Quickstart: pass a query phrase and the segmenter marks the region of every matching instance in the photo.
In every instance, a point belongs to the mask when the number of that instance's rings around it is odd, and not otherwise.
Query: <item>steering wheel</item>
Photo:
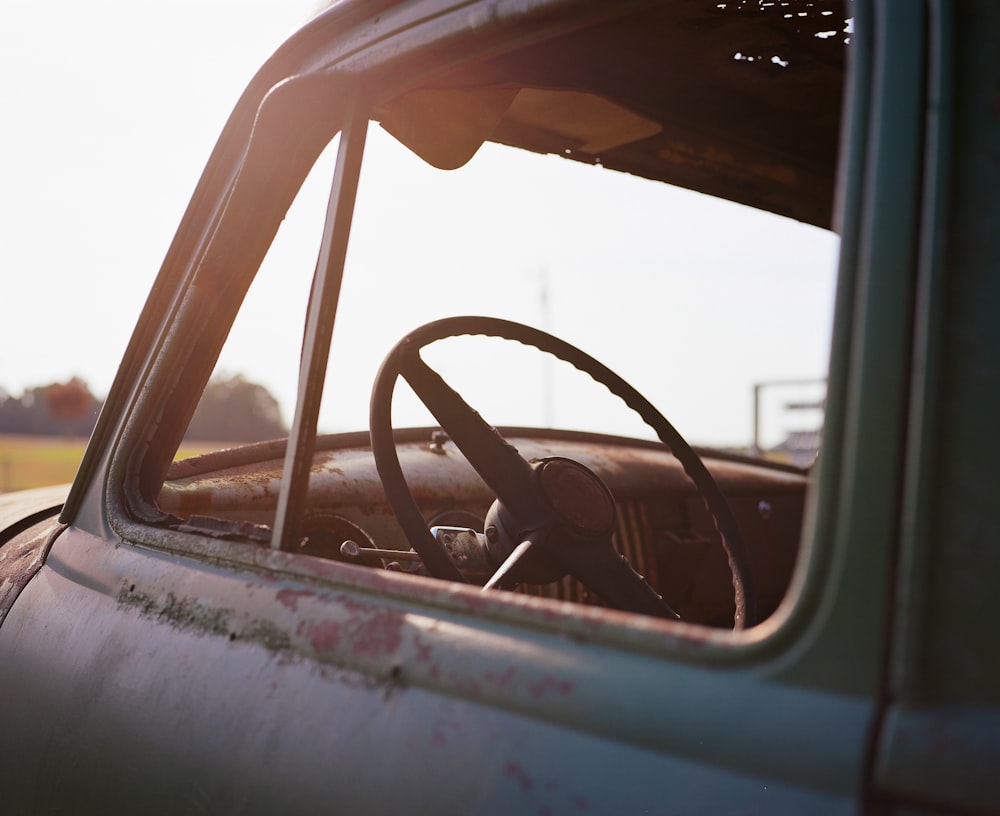
[[[617,510],[611,493],[597,475],[580,463],[557,456],[529,463],[422,360],[419,350],[441,339],[469,335],[482,335],[512,340],[555,355],[601,383],[639,414],[677,459],[698,490],[713,519],[727,555],[733,583],[735,604],[734,629],[740,629],[755,623],[755,590],[740,532],[728,504],[704,463],[677,431],[640,393],[604,365],[567,342],[534,328],[506,320],[476,316],[460,316],[427,323],[405,336],[391,349],[376,375],[370,403],[370,434],[374,460],[388,500],[403,531],[432,576],[457,581],[465,580],[446,550],[430,532],[403,476],[396,449],[391,421],[391,403],[396,380],[403,377],[498,499],[487,516],[485,533],[490,560],[498,566],[483,591],[517,582],[546,583],[569,573],[611,605],[624,610],[670,618],[679,617],[611,544]]]

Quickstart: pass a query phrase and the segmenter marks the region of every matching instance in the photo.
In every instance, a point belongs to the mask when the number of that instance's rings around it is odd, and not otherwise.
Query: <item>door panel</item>
[[[726,672],[674,664],[668,660],[391,603],[361,594],[228,571],[123,545],[114,547],[73,529],[62,536],[0,631],[0,696],[20,702],[4,728],[2,765],[17,784],[4,791],[16,809],[147,806],[164,813],[198,806],[213,811],[284,812],[341,804],[350,812],[383,812],[401,806],[425,812],[586,812],[691,812],[696,805],[712,813],[780,808],[813,813],[850,811],[860,773],[856,749],[871,710],[863,700],[800,691],[768,681],[761,667]]]

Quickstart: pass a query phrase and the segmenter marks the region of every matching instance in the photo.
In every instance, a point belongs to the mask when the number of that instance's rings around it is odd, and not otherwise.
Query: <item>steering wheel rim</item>
[[[472,416],[460,417],[465,420],[482,422],[481,418],[420,359],[419,353],[422,348],[440,340],[464,336],[487,336],[515,341],[552,355],[570,364],[604,386],[640,416],[678,461],[695,486],[714,523],[727,557],[734,587],[734,629],[741,629],[756,623],[756,593],[748,559],[739,529],[727,501],[701,459],[676,429],[645,397],[609,368],[573,345],[538,329],[511,321],[484,316],[457,316],[426,323],[407,334],[389,351],[374,380],[370,405],[370,437],[375,464],[388,499],[405,534],[431,574],[439,578],[461,582],[465,579],[429,530],[404,478],[396,450],[391,420],[391,405],[395,384],[402,376],[427,406],[427,398],[413,381],[436,377],[434,388],[446,388]],[[455,438],[445,422],[458,422],[459,418],[444,421],[435,414],[443,429]],[[500,443],[517,453],[494,429],[489,427]],[[469,455],[457,439],[458,448]]]

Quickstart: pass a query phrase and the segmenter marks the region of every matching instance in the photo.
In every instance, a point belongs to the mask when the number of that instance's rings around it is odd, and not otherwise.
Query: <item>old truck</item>
[[[321,13],[275,53],[237,101],[160,269],[73,485],[0,497],[0,784],[4,813],[908,813],[1000,813],[1000,641],[992,624],[1000,557],[993,517],[1000,485],[1000,49],[1000,5],[990,0],[682,0],[608,3],[589,0],[344,0]],[[822,262],[736,225],[743,212],[820,232],[835,245],[835,294],[825,361],[827,388],[819,459],[805,469],[703,444],[732,403],[718,387],[777,377],[819,318],[797,319],[804,293],[823,287]],[[295,382],[289,435],[174,461],[202,392],[233,341]],[[308,269],[283,262],[255,307],[256,280],[315,164],[327,176]],[[520,418],[519,410],[553,403],[591,411],[606,396],[610,427]],[[329,432],[324,412],[370,393],[369,427]],[[748,259],[769,250],[793,252],[797,274],[779,282]],[[740,205],[692,236],[681,217],[719,200]],[[736,242],[748,257],[742,276],[710,260],[715,249]],[[427,406],[429,422],[398,429],[405,399]],[[689,237],[694,250],[683,264],[659,254]],[[673,415],[680,394],[697,396],[689,418]],[[492,363],[492,341],[520,356]]]

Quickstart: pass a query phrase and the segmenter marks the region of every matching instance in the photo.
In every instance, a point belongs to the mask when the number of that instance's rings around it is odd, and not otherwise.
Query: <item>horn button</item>
[[[615,503],[608,489],[601,479],[584,465],[566,458],[550,458],[538,462],[537,477],[541,491],[551,509],[576,532],[585,535],[606,535],[612,531],[615,521]]]

